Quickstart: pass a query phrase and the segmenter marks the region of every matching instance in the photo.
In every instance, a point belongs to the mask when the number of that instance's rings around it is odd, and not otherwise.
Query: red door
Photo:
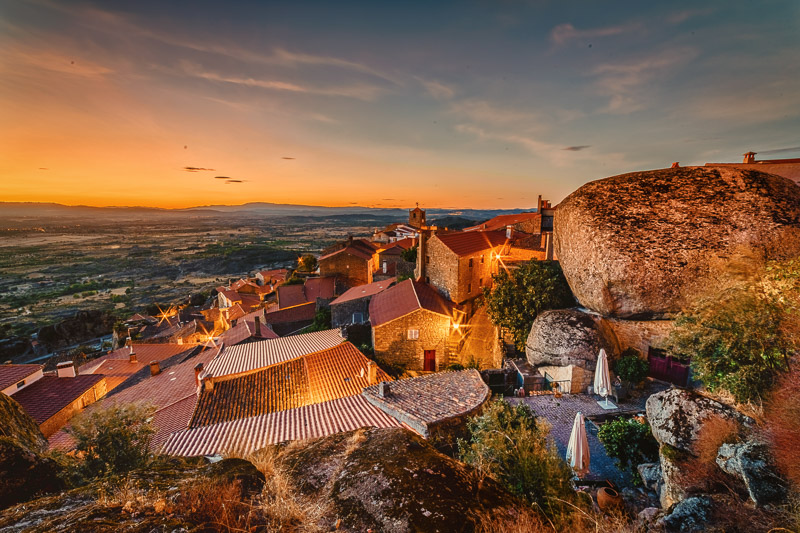
[[[435,354],[436,354],[435,350],[424,350],[424,371],[436,371],[436,359]]]

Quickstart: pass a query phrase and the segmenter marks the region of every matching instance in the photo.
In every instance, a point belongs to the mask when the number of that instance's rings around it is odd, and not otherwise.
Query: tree
[[[574,305],[575,301],[558,262],[532,260],[513,271],[502,270],[493,277],[493,289],[484,288],[488,314],[494,324],[503,327],[512,333],[518,350],[524,350],[526,340],[533,322],[540,313],[547,310],[566,308]]]
[[[408,249],[401,252],[401,258],[407,262],[416,263],[418,246],[415,245]]]
[[[332,329],[332,319],[330,307],[322,307],[316,310],[314,319],[311,325],[307,328],[306,332],[312,332]]]
[[[305,272],[312,272],[316,270],[318,265],[317,259],[314,255],[308,254],[303,254],[298,260],[298,270]]]
[[[140,403],[133,403],[98,407],[82,413],[74,418],[68,431],[75,438],[77,451],[84,456],[80,469],[85,476],[94,477],[111,474],[123,473],[145,465],[150,457],[149,445],[154,429],[150,423],[156,407]]]
[[[796,262],[782,264],[772,263],[756,277],[745,282],[732,285],[705,297],[679,315],[675,327],[668,340],[668,348],[673,355],[682,358],[690,358],[693,372],[709,391],[727,391],[740,403],[762,400],[771,389],[780,375],[789,370],[789,357],[798,347],[797,303],[798,299]]]
[[[491,403],[484,413],[471,419],[466,425],[470,436],[468,440],[458,440],[459,456],[462,461],[473,466],[481,474],[490,476],[502,484],[510,491],[539,506],[546,514],[553,515],[555,510],[562,509],[562,501],[572,502],[576,497],[571,484],[573,473],[567,464],[558,454],[549,437],[550,427],[545,420],[538,419],[527,404],[521,403],[513,406],[502,399]]]
[[[641,358],[638,351],[629,347],[623,353],[621,358],[615,362],[614,368],[616,373],[624,383],[628,386],[636,385],[646,378],[649,370],[648,362]]]

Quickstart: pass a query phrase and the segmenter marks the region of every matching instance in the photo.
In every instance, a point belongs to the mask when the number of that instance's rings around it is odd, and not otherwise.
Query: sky
[[[0,201],[56,202],[65,204],[175,207],[262,202],[339,206],[471,208],[490,209],[535,207],[538,194],[555,204],[586,182],[621,173],[671,166],[741,161],[744,151],[759,151],[759,158],[800,157],[800,2],[793,0],[686,2],[524,0],[424,1],[145,2],[24,0],[0,2]]]

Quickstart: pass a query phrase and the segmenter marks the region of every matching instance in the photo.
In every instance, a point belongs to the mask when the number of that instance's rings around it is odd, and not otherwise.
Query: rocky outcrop
[[[555,249],[569,285],[581,305],[606,316],[634,319],[668,318],[685,307],[694,289],[701,287],[728,263],[743,254],[775,259],[800,255],[800,188],[791,180],[755,171],[726,168],[684,167],[625,174],[588,183],[567,197],[556,209],[554,228]]]
[[[694,446],[699,436],[701,428],[705,422],[711,419],[731,420],[743,425],[753,425],[753,420],[743,415],[737,411],[721,403],[701,395],[693,391],[673,388],[650,396],[646,403],[647,418],[652,430],[653,435],[659,443],[668,445],[678,450],[695,454]]]
[[[645,463],[637,466],[637,469],[642,481],[644,487],[647,489],[657,493],[660,491],[663,481],[660,463]]]
[[[56,324],[43,327],[38,331],[38,340],[50,350],[54,350],[79,343],[112,333],[115,317],[109,312],[97,310],[84,310],[76,313],[73,317],[65,319]]]
[[[725,443],[719,448],[716,463],[723,471],[737,478],[742,480],[750,498],[755,504],[759,506],[783,500],[786,495],[786,484],[778,475],[766,445],[753,441],[733,444]]]
[[[711,517],[713,503],[711,499],[705,496],[688,498],[680,502],[672,508],[670,513],[657,521],[656,525],[664,528],[668,531],[691,532],[705,530],[705,526]]]
[[[47,442],[36,423],[24,412],[19,404],[11,398],[0,393],[0,509],[31,498],[35,495],[59,490],[64,487],[59,475],[62,468],[51,459],[47,458],[43,454],[47,447]]]
[[[614,359],[618,353],[614,334],[608,328],[590,314],[576,309],[566,309],[543,312],[535,319],[526,343],[526,358],[532,365],[577,366],[593,371],[600,349],[605,349],[610,360]]]

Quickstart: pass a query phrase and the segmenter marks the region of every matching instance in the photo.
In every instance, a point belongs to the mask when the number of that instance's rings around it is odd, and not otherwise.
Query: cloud
[[[619,35],[639,31],[643,28],[640,23],[633,23],[621,25],[589,29],[577,29],[570,23],[565,23],[554,27],[550,34],[551,41],[557,46],[561,46],[577,40],[584,41],[591,39]]]
[[[225,176],[215,176],[214,179],[227,180],[233,179],[232,178]]]
[[[590,148],[591,145],[578,145],[576,146],[570,146],[562,148],[562,150],[575,152]]]
[[[427,92],[437,100],[448,100],[453,98],[455,94],[455,90],[452,88],[442,83],[435,80],[427,80],[416,76],[417,81],[423,85]]]
[[[710,8],[705,9],[689,9],[676,12],[667,17],[667,22],[671,24],[680,24],[690,19],[711,14],[714,10]]]
[[[246,181],[247,180],[229,179],[224,183],[228,184],[233,183],[242,183]]]
[[[215,169],[199,167],[187,166],[182,168],[184,169],[183,170],[187,172],[212,171],[215,171]]]
[[[465,99],[451,104],[449,111],[478,123],[489,124],[506,125],[515,124],[524,125],[530,128],[540,123],[542,119],[538,114],[523,110],[497,106],[497,105],[486,100],[476,99]]]
[[[288,157],[284,156],[283,158],[282,156],[282,159],[287,160],[294,160],[297,158],[293,157]]]
[[[793,152],[800,151],[800,145],[795,147],[786,148],[767,150],[756,153],[763,154],[775,154],[789,152]]]
[[[592,71],[592,75],[597,77],[596,85],[600,93],[610,97],[609,103],[604,112],[627,114],[645,108],[645,96],[640,90],[643,85],[651,83],[654,79],[671,77],[675,68],[691,61],[697,56],[697,50],[687,47],[666,50],[651,56],[628,62],[601,64]]]
[[[6,61],[14,62],[23,67],[27,68],[31,67],[58,73],[87,78],[101,78],[114,72],[111,68],[83,58],[78,55],[74,56],[68,56],[50,51],[28,50],[3,48],[2,52]]]

